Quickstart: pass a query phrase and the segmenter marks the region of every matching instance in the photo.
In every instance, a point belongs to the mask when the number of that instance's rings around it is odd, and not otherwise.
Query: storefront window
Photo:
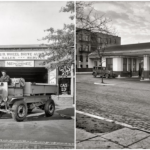
[[[108,70],[113,70],[113,63],[112,58],[106,58],[106,66]]]
[[[123,58],[123,71],[126,72],[127,72],[127,58]]]

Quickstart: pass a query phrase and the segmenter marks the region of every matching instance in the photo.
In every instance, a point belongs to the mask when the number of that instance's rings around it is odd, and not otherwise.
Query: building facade
[[[74,80],[75,76],[73,70],[73,66],[69,68],[70,67],[63,66],[60,68],[53,70],[47,69],[44,64],[43,66],[43,61],[47,59],[49,57],[47,56],[39,57],[40,54],[44,52],[49,50],[47,46],[35,45],[8,45],[4,46],[0,46],[0,71],[5,70],[6,70],[8,75],[12,78],[24,78],[26,82],[46,83],[51,84],[56,84],[58,85],[59,95],[64,96],[62,95],[68,96],[72,96],[73,98],[73,90]],[[62,79],[61,80],[61,75],[67,72],[68,73],[69,71],[69,75]],[[65,69],[62,68],[65,67]]]
[[[140,43],[136,44],[123,45],[113,46],[107,47],[104,53],[103,62],[102,66],[106,67],[109,69],[110,69],[120,77],[127,76],[135,76],[140,77],[145,80],[149,80],[150,76],[150,43]],[[91,67],[95,66],[95,60],[97,63],[97,67],[99,64],[98,58],[96,52],[94,52],[89,54],[89,67]]]
[[[105,42],[108,45],[106,46],[120,45],[121,43],[121,38],[117,36],[114,36],[100,33],[96,33],[92,34],[89,30],[81,29],[77,28],[76,31],[76,69],[77,71],[82,70],[80,71],[89,70],[86,68],[90,68],[89,64],[88,60],[89,61],[88,55],[92,52],[99,48],[100,44]]]

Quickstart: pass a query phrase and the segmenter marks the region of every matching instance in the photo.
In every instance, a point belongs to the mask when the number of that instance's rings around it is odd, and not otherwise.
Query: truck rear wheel
[[[17,101],[13,104],[12,109],[13,113],[12,111],[12,117],[14,120],[19,122],[24,120],[26,118],[27,114],[27,106],[25,102],[21,100],[22,101]]]
[[[53,100],[48,100],[45,105],[44,110],[45,108],[45,113],[46,117],[49,117],[53,115],[55,110],[55,104]]]

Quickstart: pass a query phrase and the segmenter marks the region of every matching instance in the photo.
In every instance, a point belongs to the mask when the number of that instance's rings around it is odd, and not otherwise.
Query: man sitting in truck
[[[0,79],[0,82],[7,82],[9,86],[11,84],[11,80],[9,76],[7,74],[5,70],[0,71],[2,72],[2,75]]]

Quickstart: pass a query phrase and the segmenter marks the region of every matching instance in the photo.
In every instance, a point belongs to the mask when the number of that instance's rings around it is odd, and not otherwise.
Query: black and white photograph
[[[150,21],[149,17],[150,11],[150,1],[81,1],[77,1],[76,4],[76,149],[150,149],[150,94],[150,25]]]
[[[75,56],[75,37],[74,39],[75,31],[75,1],[0,1],[0,71],[0,145],[0,149],[75,149],[75,68],[74,60]]]

